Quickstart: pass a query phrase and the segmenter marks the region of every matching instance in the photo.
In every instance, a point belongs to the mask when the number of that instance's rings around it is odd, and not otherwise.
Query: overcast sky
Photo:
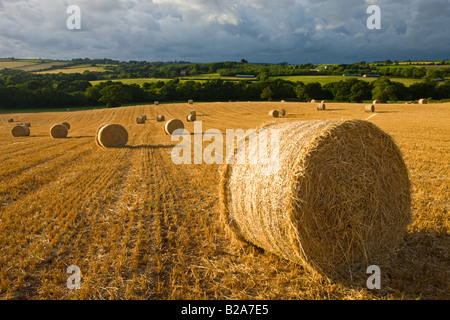
[[[20,0],[0,0],[0,57],[69,59],[74,58],[108,58],[120,60],[172,61],[179,60],[198,62],[239,61],[244,58],[250,62],[327,63],[350,63],[359,61],[441,59],[450,58],[450,0],[230,0]],[[381,30],[369,30],[365,24],[370,15],[365,12],[372,3],[381,8]],[[70,5],[78,5],[81,10],[81,30],[68,30],[66,22],[70,15],[65,12]]]

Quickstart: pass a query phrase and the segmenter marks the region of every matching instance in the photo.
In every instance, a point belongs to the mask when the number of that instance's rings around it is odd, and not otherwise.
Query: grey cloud
[[[449,0],[400,0],[396,1],[378,0],[315,0],[135,0],[80,0],[66,1],[44,0],[19,0],[15,1],[0,1],[0,56],[65,58],[82,57],[107,57],[124,60],[163,60],[218,61],[244,58],[256,62],[273,62],[288,61],[292,63],[315,62],[349,62],[363,60],[447,58],[450,45],[448,36],[450,8]],[[67,18],[66,9],[70,4],[78,4],[82,11],[82,31],[70,31],[65,27]],[[382,30],[368,30],[366,26],[366,9],[371,4],[380,5],[382,12]]]

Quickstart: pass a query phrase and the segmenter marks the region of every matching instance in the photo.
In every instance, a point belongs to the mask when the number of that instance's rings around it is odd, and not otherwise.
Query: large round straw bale
[[[98,144],[103,147],[108,148],[118,148],[123,147],[127,144],[128,140],[128,133],[126,129],[122,125],[116,124],[106,124],[101,127],[98,131],[97,136]]]
[[[379,265],[386,256],[401,240],[406,227],[411,221],[411,199],[408,172],[400,150],[390,136],[368,121],[356,120],[327,120],[323,121],[307,121],[271,124],[263,128],[278,130],[279,142],[278,163],[260,161],[256,164],[225,164],[222,170],[220,188],[221,218],[233,238],[252,244],[327,276],[347,277],[356,271],[364,275],[368,265]],[[253,156],[258,153],[258,148],[253,148]],[[240,147],[241,152],[247,152]]]
[[[62,124],[55,124],[55,125],[51,127],[50,132],[51,137],[56,138],[66,138],[68,134],[68,130],[66,126]]]
[[[371,113],[375,112],[375,107],[372,103],[372,105],[366,105],[365,108],[365,112],[373,112]]]
[[[188,104],[193,104],[194,103],[193,100],[188,100]]]
[[[65,126],[67,129],[68,130],[70,130],[71,127],[69,123],[67,122],[62,122],[61,124]]]
[[[142,116],[138,116],[136,120],[137,124],[145,124],[145,120]]]
[[[420,99],[419,102],[419,104],[427,104],[428,102],[428,100],[426,99]]]
[[[284,109],[279,110],[281,111],[281,116],[285,116],[286,114],[286,110]]]
[[[275,118],[278,118],[279,116],[279,111],[277,110],[271,110],[269,113],[269,115]]]
[[[190,114],[186,116],[187,123],[188,122],[192,122],[196,121],[196,115],[194,114]]]
[[[177,119],[171,119],[165,123],[164,130],[164,132],[168,135],[172,135],[175,130],[180,129],[184,129],[184,124],[181,120]]]
[[[161,122],[165,121],[165,116],[163,115],[158,115],[156,118],[157,122]]]
[[[325,110],[326,109],[326,105],[323,103],[319,103],[317,106],[317,110],[322,111],[320,110]]]
[[[29,136],[30,134],[30,130],[27,126],[21,125],[15,125],[11,130],[12,135],[15,137],[20,137]]]
[[[10,123],[14,122],[14,119],[13,118],[9,118],[8,121]]]
[[[374,99],[373,104],[380,104],[381,103],[380,100],[375,100]]]

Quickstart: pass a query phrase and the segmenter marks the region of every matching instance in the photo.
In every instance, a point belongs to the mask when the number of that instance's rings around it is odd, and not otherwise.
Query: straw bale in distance
[[[159,101],[154,101],[154,105],[159,105]]]
[[[184,124],[181,120],[177,119],[171,119],[165,123],[164,130],[165,134],[170,135],[172,135],[175,130],[180,129],[184,129]]]
[[[56,139],[62,138],[66,138],[68,134],[68,130],[66,126],[62,124],[55,124],[55,125],[51,127],[50,132],[51,137],[55,138]]]
[[[24,125],[28,127],[31,127],[31,123],[29,122],[25,122]]]
[[[279,116],[279,111],[277,110],[272,110],[269,112],[269,116],[276,118],[280,117]]]
[[[136,120],[137,124],[145,124],[145,120],[142,116],[138,116]]]
[[[13,118],[9,118],[8,121],[10,123],[14,122],[14,119]]]
[[[157,122],[161,122],[165,121],[165,116],[163,115],[158,115],[156,118]]]
[[[375,107],[372,103],[372,105],[366,105],[365,108],[365,112],[373,112],[371,113],[375,112]]]
[[[195,110],[191,110],[190,113],[192,115],[196,116],[196,111]]]
[[[317,100],[313,99],[309,102],[314,103],[316,103],[316,101]]]
[[[196,121],[196,115],[194,114],[190,114],[186,116],[187,123],[188,122],[192,122]]]
[[[419,104],[428,104],[428,100],[426,99],[420,99],[419,102]]]
[[[326,109],[326,105],[323,103],[319,103],[317,106],[317,110],[321,111]]]
[[[281,116],[285,116],[286,114],[286,110],[284,109],[279,110],[281,111]]]
[[[30,130],[27,126],[21,125],[15,125],[11,130],[11,134],[12,132],[13,137],[20,137],[29,136],[30,134]]]
[[[303,266],[313,272],[318,272],[330,277],[347,278],[356,272],[363,275],[368,265],[377,264],[387,257],[401,240],[407,226],[411,221],[411,187],[407,169],[400,150],[390,136],[369,121],[355,120],[327,120],[323,121],[306,121],[270,124],[263,128],[279,130],[278,170],[267,176],[270,163],[248,164],[225,164],[221,171],[220,194],[221,218],[233,239],[237,239],[257,246]],[[245,149],[249,150],[247,140]]]
[[[147,120],[147,116],[145,114],[141,114],[143,115],[139,115],[145,120]]]
[[[67,129],[68,130],[70,130],[71,127],[69,123],[67,122],[62,122],[61,124],[65,126]]]
[[[97,137],[99,145],[106,148],[118,148],[123,147],[127,144],[128,140],[128,133],[126,129],[122,125],[118,124],[107,124],[102,126],[98,131]]]
[[[193,104],[194,103],[193,100],[188,100],[188,104]]]
[[[375,100],[374,99],[373,104],[379,104],[382,103],[378,100]]]

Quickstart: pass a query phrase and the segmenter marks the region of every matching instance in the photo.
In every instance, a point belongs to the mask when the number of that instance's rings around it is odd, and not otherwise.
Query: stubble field
[[[374,299],[449,299],[449,262],[450,150],[450,104],[410,105],[377,105],[375,114],[365,113],[363,104],[327,104],[327,111],[317,111],[313,103],[250,102],[154,105],[83,111],[1,115],[0,123],[0,299]],[[267,252],[248,246],[238,252],[234,249],[219,219],[219,165],[175,165],[171,158],[173,147],[178,143],[163,133],[163,123],[156,123],[156,115],[163,114],[167,119],[178,118],[184,121],[186,129],[193,133],[194,124],[185,122],[186,113],[195,108],[198,121],[202,121],[203,131],[213,128],[221,130],[255,128],[269,121],[268,111],[285,108],[288,116],[274,120],[279,122],[324,119],[368,119],[391,135],[402,150],[412,183],[412,204],[413,220],[400,246],[389,262],[382,266],[381,290],[370,290],[365,287],[366,274],[352,282],[332,281],[309,273],[301,267]],[[102,149],[96,146],[94,137],[98,127],[105,123],[120,123],[129,131],[128,147],[117,149]],[[13,124],[6,121],[11,117],[17,122],[31,122],[31,137],[13,138],[10,131]],[[68,290],[66,268],[71,265],[79,266],[81,273],[81,289]],[[71,126],[68,139],[52,139],[48,132],[52,124],[68,121]],[[135,119],[139,114],[146,114],[148,119],[144,125],[137,125]]]

